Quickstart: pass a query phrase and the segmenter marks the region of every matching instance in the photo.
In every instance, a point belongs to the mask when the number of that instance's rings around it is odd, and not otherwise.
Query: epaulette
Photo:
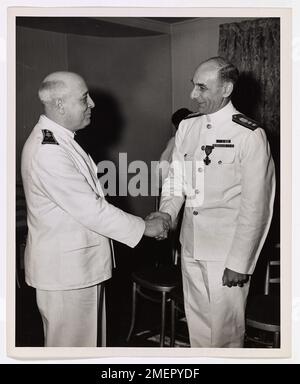
[[[243,126],[244,126],[249,129],[254,130],[259,127],[259,124],[254,120],[245,116],[246,115],[240,114],[236,114],[232,116],[232,121]]]
[[[59,145],[59,144],[55,138],[52,132],[48,130],[44,129],[45,130],[42,130],[43,135],[43,139],[42,144],[54,144]]]
[[[183,120],[189,119],[195,117],[197,117],[203,115],[203,114],[199,112],[194,112],[196,113],[192,113],[186,116]]]

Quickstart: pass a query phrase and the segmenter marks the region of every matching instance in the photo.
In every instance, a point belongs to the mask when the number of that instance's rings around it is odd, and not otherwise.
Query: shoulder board
[[[54,144],[59,145],[59,144],[55,138],[52,132],[48,130],[42,130],[43,135],[43,139],[42,144]]]
[[[186,116],[183,120],[189,119],[195,117],[196,117],[204,115],[198,112],[194,112],[196,113],[192,113]]]
[[[244,126],[249,129],[254,130],[259,127],[259,124],[254,120],[245,116],[246,115],[240,114],[236,114],[232,116],[232,121],[243,126]]]

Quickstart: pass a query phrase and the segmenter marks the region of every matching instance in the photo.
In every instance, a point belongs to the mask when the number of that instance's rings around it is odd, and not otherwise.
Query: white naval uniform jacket
[[[145,227],[144,221],[140,218],[124,212],[110,204],[105,200],[101,186],[97,177],[97,168],[90,156],[74,141],[74,133],[64,128],[42,115],[25,143],[22,154],[22,176],[27,205],[28,217],[28,235],[25,253],[25,266],[26,282],[33,287],[43,290],[63,290],[76,289],[91,286],[111,278],[112,261],[110,243],[109,239],[113,239],[132,247],[138,243],[143,235]],[[50,134],[50,140],[43,140],[46,131],[46,139]]]
[[[163,186],[160,210],[169,213],[174,221],[185,199],[185,208],[180,237],[182,247],[197,260],[206,261],[224,261],[224,267],[242,273],[252,274],[258,257],[266,237],[271,222],[275,192],[275,180],[274,165],[269,146],[264,130],[253,124],[252,129],[233,121],[233,115],[239,114],[230,101],[224,108],[212,114],[194,117],[182,121],[176,135],[176,140],[170,172]],[[211,162],[207,166],[203,161],[206,157],[204,147],[214,145],[209,158]]]

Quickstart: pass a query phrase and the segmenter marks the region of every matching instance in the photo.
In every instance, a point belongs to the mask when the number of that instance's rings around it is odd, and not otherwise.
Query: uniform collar
[[[227,104],[221,109],[214,113],[205,115],[207,122],[208,123],[213,125],[222,123],[230,117],[230,120],[233,114],[237,113],[231,101]]]
[[[40,118],[39,122],[43,125],[45,125],[46,129],[50,130],[55,136],[55,137],[67,140],[71,140],[74,139],[75,133],[58,124],[44,115],[41,115]]]

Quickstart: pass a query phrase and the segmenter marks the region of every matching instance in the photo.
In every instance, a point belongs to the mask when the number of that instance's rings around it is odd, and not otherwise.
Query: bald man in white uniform
[[[134,248],[144,235],[153,237],[159,235],[165,238],[169,224],[167,214],[163,219],[145,220],[124,212],[110,204],[105,200],[101,186],[97,177],[97,168],[90,156],[82,149],[74,139],[75,132],[89,125],[94,103],[89,94],[86,83],[79,75],[68,72],[55,72],[45,78],[39,90],[39,97],[44,106],[45,114],[41,116],[26,142],[22,154],[22,176],[28,211],[28,235],[25,253],[25,270],[26,282],[36,289],[37,303],[43,322],[46,347],[96,347],[98,326],[100,323],[101,345],[105,347],[105,313],[103,283],[111,277],[112,259],[111,238]]]
[[[249,277],[253,272],[259,255],[268,232],[272,216],[275,188],[274,165],[264,130],[254,121],[241,114],[235,109],[230,100],[234,85],[238,77],[237,68],[218,56],[200,64],[193,77],[193,88],[191,97],[199,103],[199,115],[194,115],[182,121],[177,132],[172,166],[163,187],[160,209],[161,212],[169,213],[174,221],[181,207],[185,202],[185,207],[180,239],[182,246],[182,271],[185,307],[191,346],[196,347],[234,348],[243,347],[245,324],[245,309],[249,286]]]

